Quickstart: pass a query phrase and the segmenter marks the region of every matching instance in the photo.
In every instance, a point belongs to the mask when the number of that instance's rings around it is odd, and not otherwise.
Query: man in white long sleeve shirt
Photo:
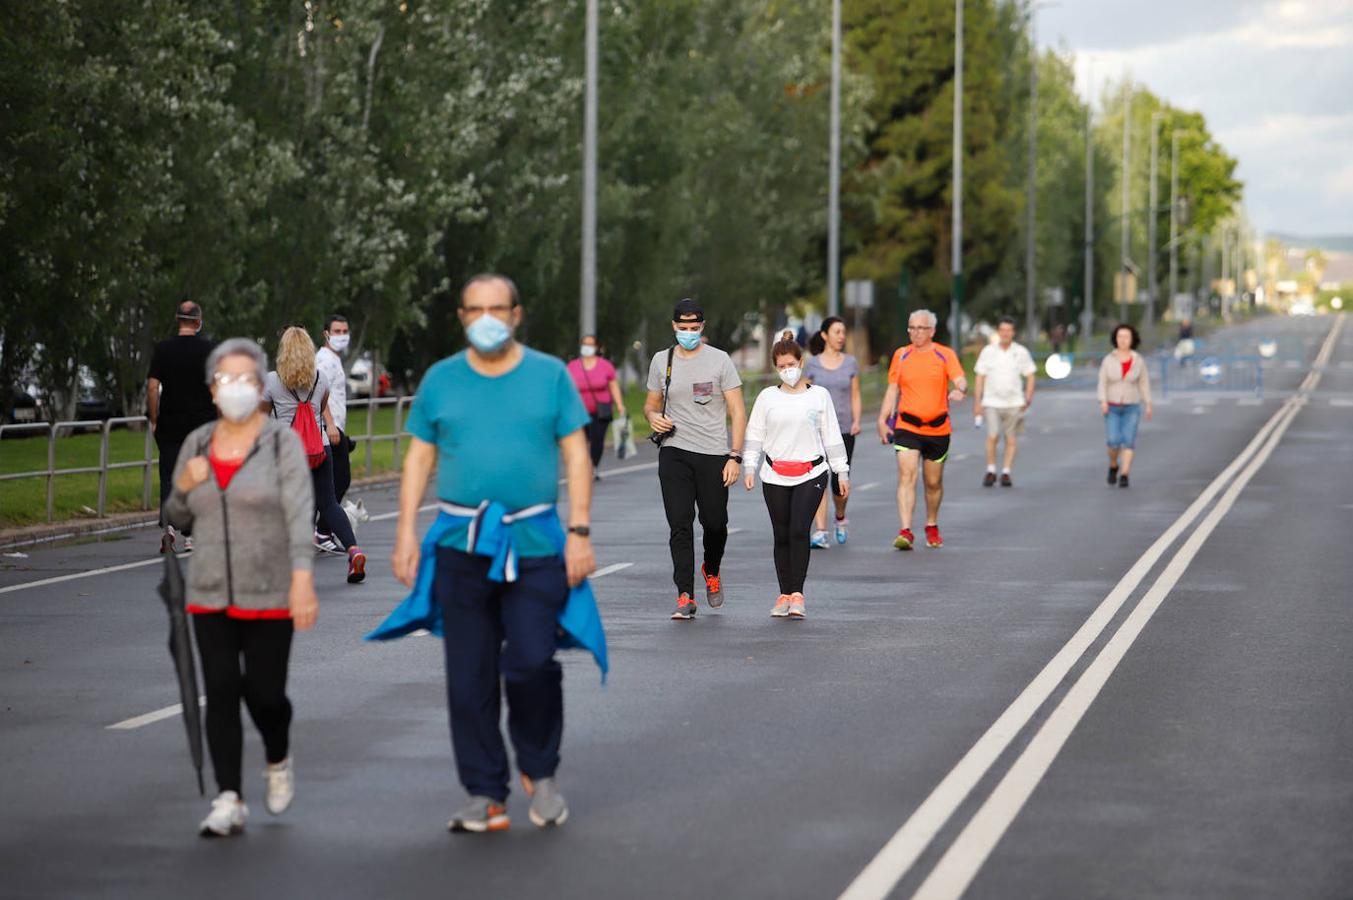
[[[743,459],[745,488],[752,490],[759,472],[774,534],[774,556],[780,592],[770,613],[773,617],[803,619],[807,613],[804,589],[811,550],[810,540],[813,520],[829,481],[829,471],[837,474],[842,496],[849,495],[847,451],[828,390],[803,381],[801,347],[791,339],[781,340],[771,351],[782,384],[764,389],[755,402],[748,425]]]

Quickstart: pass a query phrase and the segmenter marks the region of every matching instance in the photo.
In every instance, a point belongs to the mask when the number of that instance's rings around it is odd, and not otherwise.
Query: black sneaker
[[[1117,483],[1118,477],[1118,467],[1114,466],[1108,469],[1108,476],[1107,483],[1111,486]]]
[[[1123,474],[1118,477],[1117,483],[1119,488],[1129,488],[1129,477],[1127,474]]]
[[[997,480],[996,472],[989,471],[985,473],[982,483],[983,487],[989,487],[994,486]]]
[[[1002,473],[1000,477],[1000,485],[1003,487],[1012,487],[1013,483],[1009,473]]]

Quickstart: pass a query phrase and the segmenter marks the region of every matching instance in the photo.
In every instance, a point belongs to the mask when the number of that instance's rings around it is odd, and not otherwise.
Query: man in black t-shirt
[[[199,335],[203,320],[201,308],[193,301],[184,301],[176,310],[177,335],[156,345],[150,364],[148,383],[148,416],[159,452],[162,539],[161,552],[188,551],[192,550],[190,534],[184,531],[184,546],[175,548],[175,530],[164,521],[163,507],[172,489],[172,476],[181,445],[193,429],[216,418],[216,412],[206,380],[206,362],[215,344]]]

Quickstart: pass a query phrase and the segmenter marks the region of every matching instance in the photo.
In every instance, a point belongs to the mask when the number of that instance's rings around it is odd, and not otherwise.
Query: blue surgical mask
[[[701,342],[701,332],[697,332],[677,330],[675,332],[677,340],[681,347],[687,350],[694,350]]]
[[[475,349],[482,353],[494,353],[503,348],[512,338],[512,328],[493,315],[486,313],[481,315],[466,328],[466,336]]]

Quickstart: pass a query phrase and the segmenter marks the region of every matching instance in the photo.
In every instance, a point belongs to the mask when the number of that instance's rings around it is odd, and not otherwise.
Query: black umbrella
[[[158,589],[169,615],[169,651],[175,665],[185,726],[192,760],[196,771],[200,794],[205,795],[202,771],[203,765],[203,744],[200,706],[192,639],[190,635],[185,608],[185,583],[178,559],[173,552],[165,554],[164,575]]]

